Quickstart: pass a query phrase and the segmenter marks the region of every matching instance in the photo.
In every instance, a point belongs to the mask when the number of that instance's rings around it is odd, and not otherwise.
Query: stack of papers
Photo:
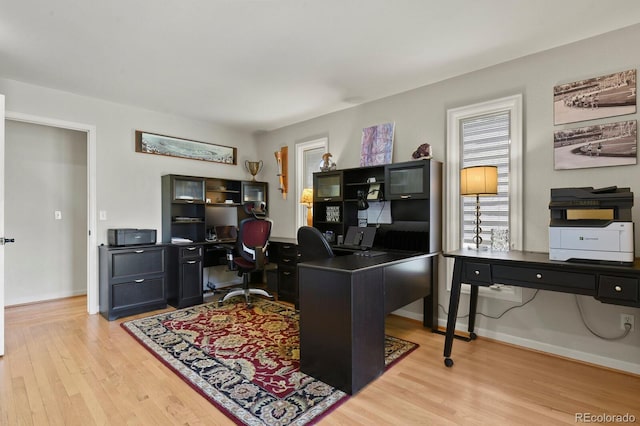
[[[171,243],[174,244],[188,243],[192,243],[193,241],[189,239],[178,237],[172,237],[171,239]]]

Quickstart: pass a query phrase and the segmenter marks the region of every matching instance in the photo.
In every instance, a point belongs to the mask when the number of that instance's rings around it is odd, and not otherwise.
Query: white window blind
[[[494,196],[481,196],[480,201],[482,246],[491,247],[491,228],[509,228],[509,176],[510,152],[509,154],[511,120],[509,110],[498,113],[468,118],[460,121],[460,131],[462,146],[461,167],[490,165],[498,167],[498,194]],[[472,240],[475,234],[475,223],[476,197],[463,196],[462,235],[462,247],[476,246]]]

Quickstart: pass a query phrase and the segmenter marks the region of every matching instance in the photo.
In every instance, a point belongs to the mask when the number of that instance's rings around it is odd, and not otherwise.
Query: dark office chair
[[[334,253],[329,244],[322,234],[317,228],[307,226],[303,226],[298,229],[297,236],[299,259],[300,262],[315,260],[334,257]]]
[[[252,307],[250,296],[252,294],[257,294],[272,298],[272,296],[264,290],[249,287],[249,277],[252,272],[262,271],[267,261],[267,251],[268,241],[273,223],[266,216],[266,209],[264,203],[245,203],[244,210],[250,216],[240,222],[238,235],[236,245],[236,254],[233,258],[233,262],[236,266],[238,270],[238,275],[243,277],[243,288],[229,292],[224,298],[219,301],[220,305],[229,298],[239,295],[244,295],[248,309]]]

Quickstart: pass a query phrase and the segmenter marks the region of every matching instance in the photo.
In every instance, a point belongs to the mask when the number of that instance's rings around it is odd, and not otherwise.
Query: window
[[[483,245],[490,244],[490,230],[494,227],[509,227],[510,248],[517,250],[522,250],[522,95],[508,97],[453,109],[447,110],[447,175],[445,197],[446,221],[444,241],[446,251],[452,251],[470,245],[474,231],[475,198],[460,196],[460,170],[465,167],[479,165],[498,165],[498,195],[481,197],[481,212]],[[490,294],[496,297],[511,300],[521,301],[521,289],[508,287],[495,292],[481,288],[480,295]],[[452,270],[452,261],[448,260],[447,269],[448,285],[449,287]]]
[[[322,160],[322,155],[328,151],[328,137],[325,137],[308,141],[296,143],[296,190],[295,194],[296,208],[296,229],[307,224],[307,206],[298,202],[304,188],[313,188],[313,173],[320,171],[319,167]]]
[[[483,196],[479,198],[481,216],[482,242],[481,246],[488,247],[492,244],[490,230],[497,227],[509,229],[509,163],[510,111],[501,111],[496,113],[480,116],[476,116],[460,119],[460,125],[461,129],[460,140],[462,147],[461,168],[490,165],[498,167],[498,194],[494,196]],[[462,246],[472,245],[474,248],[476,201],[475,197],[462,197]]]

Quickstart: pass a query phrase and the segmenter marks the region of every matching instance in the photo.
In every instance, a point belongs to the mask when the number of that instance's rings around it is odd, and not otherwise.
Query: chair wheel
[[[218,307],[222,307],[223,306],[223,302],[222,299],[219,299],[217,305],[218,303]]]
[[[251,303],[247,303],[247,307],[248,309],[252,309],[253,308],[253,304]]]
[[[454,363],[452,359],[450,358],[445,358],[444,363],[446,367],[452,367]]]

